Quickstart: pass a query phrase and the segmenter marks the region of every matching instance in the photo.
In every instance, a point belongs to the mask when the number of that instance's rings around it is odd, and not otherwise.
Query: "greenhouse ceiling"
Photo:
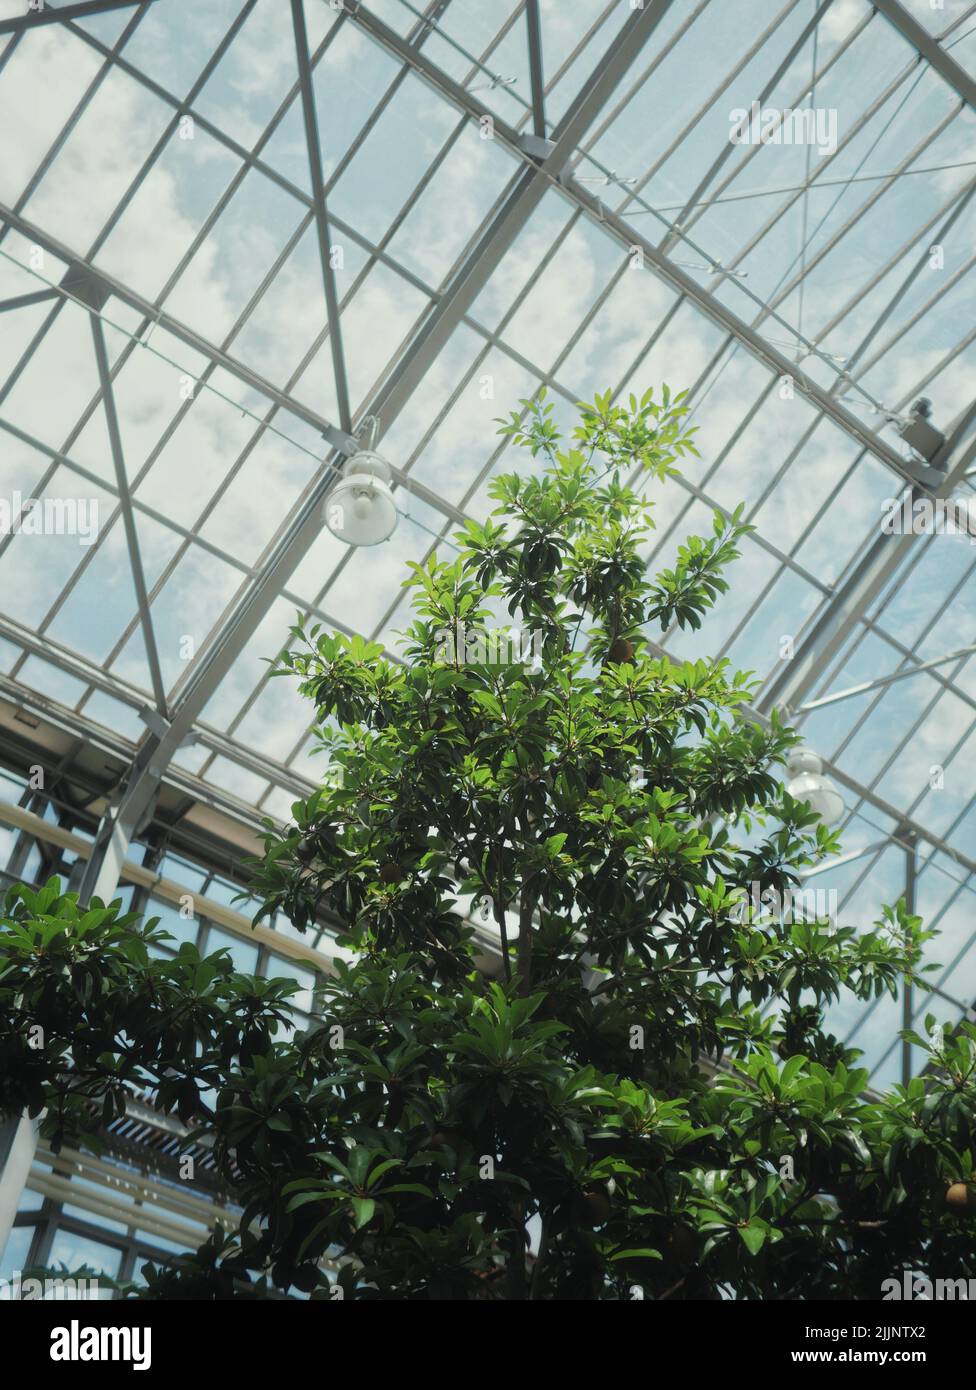
[[[503,0],[370,0],[220,0],[41,4],[0,1],[0,699],[12,718],[131,763],[99,831],[91,881],[106,882],[163,783],[253,824],[255,813],[283,817],[321,773],[296,689],[268,675],[297,611],[397,647],[404,564],[449,543],[459,520],[487,513],[490,477],[515,464],[493,421],[545,385],[563,420],[598,390],[688,389],[702,455],[654,497],[658,529],[649,564],[668,564],[681,540],[742,503],[753,527],[725,598],[700,632],[664,635],[671,656],[723,655],[760,677],[756,715],[785,706],[845,797],[844,859],[827,873],[844,920],[856,921],[902,892],[914,856],[916,906],[939,930],[936,984],[959,1010],[976,997],[976,803],[967,774],[976,753],[976,550],[967,527],[932,524],[946,500],[966,517],[976,474],[976,140],[976,4],[963,0]],[[368,415],[394,473],[401,522],[382,548],[349,548],[320,523],[322,501]],[[835,1015],[880,1077],[897,1071],[900,1002]],[[914,501],[931,524],[904,528]]]

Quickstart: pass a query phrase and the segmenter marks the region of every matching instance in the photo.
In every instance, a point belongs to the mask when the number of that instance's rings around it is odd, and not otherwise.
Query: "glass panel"
[[[228,950],[237,970],[246,974],[256,973],[259,951],[257,946],[253,946],[231,933],[226,932],[214,926],[209,927],[206,950],[208,954],[224,949]]]
[[[123,1251],[114,1247],[61,1228],[55,1235],[52,1243],[48,1266],[54,1268],[63,1265],[70,1271],[85,1267],[110,1277],[118,1277]]]
[[[0,1277],[6,1280],[12,1280],[15,1275],[28,1267],[31,1245],[34,1233],[34,1225],[17,1225],[11,1231],[0,1258]]]

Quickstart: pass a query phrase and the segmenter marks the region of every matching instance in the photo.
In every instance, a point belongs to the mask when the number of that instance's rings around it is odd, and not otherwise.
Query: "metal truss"
[[[0,37],[6,34],[22,34],[29,30],[54,23],[61,23],[81,19],[114,10],[134,7],[138,3],[152,4],[154,0],[79,0],[75,3],[53,5],[42,1],[40,8],[26,5],[23,15],[0,21]]]
[[[918,52],[920,58],[929,63],[955,90],[972,108],[976,109],[976,81],[952,56],[930,32],[914,17],[900,0],[871,0],[874,5]]]
[[[909,274],[840,373],[824,344],[856,315],[858,294],[849,295],[818,333],[808,336],[788,314],[791,297],[956,119],[962,105],[973,106],[974,85],[942,39],[934,38],[892,0],[876,0],[875,9],[907,39],[909,60],[863,110],[844,141],[866,131],[923,62],[941,77],[960,101],[928,128],[864,203],[770,295],[763,298],[728,278],[809,193],[825,185],[823,160],[721,265],[708,249],[707,218],[756,161],[757,148],[735,161],[728,142],[715,151],[671,221],[643,196],[717,96],[714,89],[648,168],[622,183],[598,152],[603,137],[710,9],[707,0],[678,16],[668,0],[649,0],[613,29],[609,3],[568,55],[549,63],[538,0],[513,9],[482,53],[469,53],[451,27],[450,0],[427,5],[404,33],[378,17],[367,4],[348,4],[317,50],[310,47],[301,0],[291,2],[296,81],[255,146],[248,148],[197,107],[199,94],[257,3],[248,0],[187,95],[172,93],[126,58],[125,45],[150,3],[62,5],[0,23],[0,35],[22,44],[35,24],[58,22],[102,61],[101,74],[124,73],[172,111],[166,130],[91,249],[73,245],[69,227],[41,225],[24,198],[0,209],[0,240],[15,233],[68,266],[63,279],[0,303],[10,314],[49,300],[51,310],[0,393],[0,428],[60,466],[86,476],[71,449],[86,420],[100,407],[105,413],[115,481],[113,496],[126,536],[136,606],[127,634],[141,629],[152,692],[144,692],[81,659],[47,635],[4,620],[0,636],[140,712],[149,725],[100,828],[83,884],[84,893],[110,893],[129,842],[147,824],[164,782],[234,812],[234,798],[206,786],[210,761],[223,757],[275,786],[301,795],[311,784],[288,765],[305,741],[299,738],[285,763],[256,752],[235,732],[265,685],[259,682],[228,731],[205,722],[204,709],[279,596],[338,628],[356,628],[355,616],[334,613],[329,591],[345,568],[342,561],[310,602],[288,583],[319,535],[321,501],[352,447],[356,423],[372,413],[388,435],[460,329],[480,340],[478,352],[407,460],[394,461],[398,486],[442,519],[442,537],[477,507],[477,491],[503,450],[500,446],[457,502],[414,476],[414,468],[483,362],[494,352],[569,403],[576,399],[563,368],[620,283],[633,256],[674,294],[673,303],[631,365],[635,371],[682,312],[693,310],[718,333],[718,343],[689,396],[698,410],[740,349],[768,373],[763,391],[703,477],[682,480],[688,509],[716,505],[722,465],[758,418],[778,381],[789,381],[811,412],[809,428],[769,478],[770,494],[818,432],[833,426],[857,451],[834,493],[869,459],[879,462],[901,486],[936,499],[965,486],[972,459],[965,419],[949,435],[943,478],[923,481],[900,449],[839,397],[846,390],[881,413],[869,376],[907,329],[878,344],[878,334],[915,282],[929,229],[949,239],[976,185],[953,196],[871,274],[870,289],[905,262]],[[159,329],[206,362],[200,386],[224,372],[267,405],[254,439],[281,420],[310,429],[325,442],[303,491],[257,562],[248,564],[207,540],[198,526],[183,529],[145,504],[124,458],[113,385],[124,365]],[[431,283],[397,257],[394,234],[424,194],[425,178],[393,219],[386,237],[373,241],[333,211],[334,188],[407,76],[420,80],[457,119],[431,167],[431,179],[468,125],[487,126],[511,163],[511,177],[440,283]],[[481,322],[476,301],[545,201],[557,200],[567,219],[543,266],[574,229],[599,228],[623,257],[572,336],[542,365],[529,360],[505,336],[528,285],[496,327]],[[240,161],[241,173],[222,195],[156,302],[97,263],[98,253],[183,116]],[[226,340],[215,343],[167,310],[164,300],[245,176],[259,171],[301,207],[303,218]],[[923,547],[918,536],[871,538],[840,584],[826,584],[796,555],[766,535],[756,539],[781,574],[794,575],[819,595],[819,608],[799,637],[795,658],[768,678],[756,713],[801,706],[865,635],[885,632],[882,598]],[[137,527],[146,516],[181,535],[181,549],[207,547],[241,576],[237,594],[180,682],[166,690],[154,634],[153,603],[164,580],[146,584]],[[67,442],[43,441],[2,416],[2,405],[60,312],[88,312],[98,368],[98,393]],[[291,380],[284,387],[251,366],[233,339],[277,276],[306,227],[314,231],[328,320]],[[315,91],[316,67],[346,24],[394,60],[397,74],[336,169],[325,174]],[[383,266],[424,296],[427,306],[366,396],[354,400],[343,341],[343,313],[372,266]],[[719,94],[791,24],[758,97],[773,93],[830,8],[827,0],[804,11],[788,3],[720,78]],[[471,91],[472,78],[498,76],[489,65],[503,38],[523,30],[529,94],[511,93],[509,106]],[[266,146],[292,103],[301,113],[312,193],[280,172]],[[91,739],[95,722],[30,689],[19,667],[0,692]],[[328,419],[295,389],[299,374],[324,344],[330,361],[338,418]],[[103,324],[113,299],[137,315],[140,325],[114,363],[109,361]],[[810,98],[876,18],[868,14],[801,85],[792,104]],[[361,249],[367,268],[343,295],[329,255],[336,235]],[[120,41],[110,47],[76,21],[115,8],[133,12]],[[860,803],[901,823],[904,815],[874,788],[853,782],[834,756],[834,773]],[[910,822],[919,843],[973,872],[972,862],[918,819]],[[210,755],[202,776],[185,775],[172,760],[189,737]],[[468,74],[462,81],[424,51],[431,34],[449,46]],[[576,61],[592,69],[568,104],[554,100]],[[85,110],[83,100],[29,187],[36,187]],[[916,312],[918,318],[959,285],[971,261]],[[892,651],[910,666],[923,660],[892,638]],[[969,349],[971,335],[953,347],[935,372]],[[648,215],[660,223],[657,241],[644,232]],[[690,255],[702,262],[704,276],[679,263]],[[589,172],[606,181],[602,197],[585,178]],[[662,28],[666,35],[644,61],[645,50]],[[960,689],[938,672],[938,691]],[[739,628],[763,603],[761,592]],[[393,618],[395,600],[376,631]],[[171,428],[193,407],[187,401]]]

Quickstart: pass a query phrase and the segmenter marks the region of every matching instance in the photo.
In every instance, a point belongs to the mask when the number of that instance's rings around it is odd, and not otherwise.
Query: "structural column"
[[[914,914],[916,910],[916,889],[918,862],[916,837],[912,831],[908,830],[899,834],[899,839],[905,843],[906,849],[905,904],[908,914]],[[913,989],[907,974],[903,984],[902,1015],[902,1030],[911,1030],[913,1021]],[[902,1044],[902,1084],[907,1087],[912,1076],[912,1044],[904,1038]]]
[[[11,1117],[0,1122],[0,1234],[0,1256],[6,1246],[20,1203],[21,1197],[29,1175],[35,1152],[36,1139],[34,1122],[25,1115]]]

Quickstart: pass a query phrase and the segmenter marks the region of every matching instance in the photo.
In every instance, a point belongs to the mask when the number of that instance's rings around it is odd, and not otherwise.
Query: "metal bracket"
[[[522,151],[534,159],[544,162],[552,153],[555,148],[555,143],[549,139],[530,132],[523,132],[517,142]]]
[[[169,733],[171,726],[167,720],[152,706],[147,705],[138,710],[139,717],[155,737],[161,741]],[[197,742],[195,733],[189,733],[179,744],[180,748],[189,746]]]
[[[110,297],[111,291],[101,278],[92,272],[89,268],[75,264],[69,266],[60,283],[60,288],[96,312],[100,312]]]
[[[322,432],[322,436],[333,449],[347,456],[353,456],[361,447],[359,441],[353,436],[334,426],[330,426]]]
[[[916,457],[911,457],[903,460],[903,466],[916,482],[926,487],[936,488],[945,483],[946,477],[946,471],[935,468],[922,462]]]

